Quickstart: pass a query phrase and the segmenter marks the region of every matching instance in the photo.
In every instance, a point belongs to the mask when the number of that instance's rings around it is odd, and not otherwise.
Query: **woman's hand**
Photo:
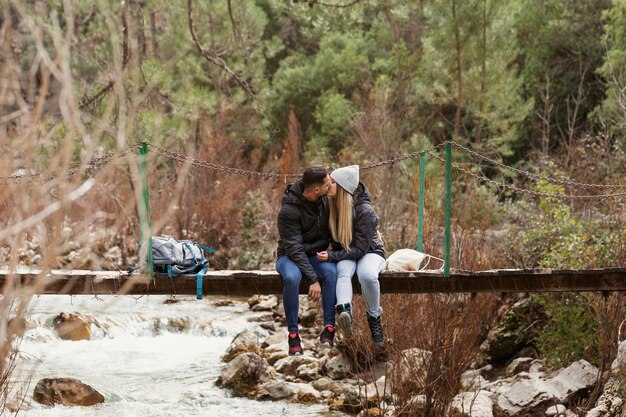
[[[328,252],[326,251],[320,251],[322,252],[317,252],[316,257],[317,255],[317,259],[321,262],[325,262],[328,261]]]

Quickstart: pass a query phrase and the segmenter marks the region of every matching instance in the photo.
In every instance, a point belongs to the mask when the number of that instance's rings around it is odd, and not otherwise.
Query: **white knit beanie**
[[[352,165],[350,166],[342,167],[334,170],[329,176],[337,182],[341,187],[349,193],[352,194],[354,193],[359,183],[359,165]]]

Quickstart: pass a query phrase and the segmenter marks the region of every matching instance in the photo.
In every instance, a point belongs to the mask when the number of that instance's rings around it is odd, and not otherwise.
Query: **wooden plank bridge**
[[[441,272],[384,272],[380,274],[381,292],[401,294],[418,293],[475,293],[488,292],[499,293],[522,292],[611,291],[626,291],[626,268],[584,270],[512,269],[481,271],[476,272],[456,270],[451,270],[450,277],[444,277]],[[5,295],[12,289],[29,291],[34,294],[132,294],[136,295],[153,294],[179,295],[196,294],[196,275],[185,275],[170,279],[165,275],[156,274],[152,282],[146,274],[131,274],[120,271],[53,270],[45,272],[36,270],[19,269],[13,272],[0,269],[0,284]],[[248,271],[224,270],[220,271],[208,271],[203,277],[203,295],[232,295],[245,296],[257,294],[282,294],[281,277],[274,271]],[[355,276],[353,283],[355,293],[359,293],[360,287]],[[303,282],[299,291],[306,295],[307,287]]]

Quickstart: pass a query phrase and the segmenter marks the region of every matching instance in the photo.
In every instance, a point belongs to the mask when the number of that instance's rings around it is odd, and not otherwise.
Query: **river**
[[[257,416],[339,416],[344,414],[328,412],[326,406],[318,405],[307,406],[282,402],[260,402],[230,396],[228,391],[214,385],[222,365],[220,358],[237,333],[255,325],[248,320],[258,314],[250,311],[244,299],[233,299],[233,306],[215,307],[216,297],[209,297],[199,300],[183,297],[181,302],[169,304],[163,302],[169,297],[152,295],[138,298],[127,296],[68,296],[46,295],[34,297],[29,306],[30,325],[20,346],[20,353],[12,384],[13,391],[20,390],[25,393],[27,406],[17,415],[31,417],[103,417],[234,416],[238,417]],[[90,407],[45,406],[32,401],[32,390],[40,378],[72,377],[89,384],[105,396],[105,403]],[[77,312],[93,318],[91,341],[67,341],[59,339],[52,326],[52,319],[61,312]]]

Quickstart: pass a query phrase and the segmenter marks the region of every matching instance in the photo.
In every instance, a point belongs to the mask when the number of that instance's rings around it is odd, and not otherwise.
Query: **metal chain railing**
[[[62,174],[55,176],[38,173],[0,177],[0,184],[16,183],[21,181],[36,182],[46,182],[57,178],[68,177],[81,172],[90,173],[116,158],[120,158],[139,149],[143,143],[160,155],[176,161],[198,167],[228,174],[240,175],[261,178],[299,178],[302,173],[276,173],[262,172],[229,167],[193,158],[179,152],[172,151],[155,144],[146,141],[142,143],[130,145],[120,151],[107,153],[100,157],[92,159],[85,164],[74,165],[65,170]],[[447,141],[432,147],[406,154],[387,160],[361,167],[362,172],[393,164],[416,157],[423,153],[430,155],[436,159],[445,163],[445,159],[434,153],[449,144],[473,156],[500,168],[507,169],[535,180],[544,180],[551,183],[575,187],[599,189],[607,189],[626,188],[626,185],[612,184],[589,184],[546,177],[509,166],[489,158],[453,141]],[[497,187],[535,196],[565,199],[596,199],[622,197],[626,196],[626,192],[620,193],[589,195],[568,195],[542,192],[519,187],[497,181],[454,164],[451,165],[454,169],[479,181],[489,183]]]
[[[62,178],[67,178],[82,172],[92,175],[94,171],[113,160],[121,158],[129,153],[137,150],[142,144],[134,144],[115,152],[108,152],[101,156],[94,158],[83,164],[78,164],[70,166],[60,173],[56,175],[45,173],[19,174],[6,177],[0,177],[0,184],[20,183],[24,181],[29,183],[38,182],[43,183]]]
[[[417,157],[422,153],[427,153],[438,150],[446,146],[447,144],[452,142],[447,141],[440,144],[427,149],[422,150],[413,152],[408,154],[401,155],[395,158],[388,160],[376,163],[360,168],[361,171],[368,170],[388,165],[392,165],[398,162],[409,159]]]
[[[168,158],[172,159],[195,166],[225,173],[243,175],[253,177],[271,177],[280,178],[287,177],[294,178],[301,177],[302,173],[288,173],[284,174],[278,173],[270,173],[246,170],[224,166],[188,157],[187,155],[169,150],[157,145],[147,142],[148,146],[153,149],[159,154]],[[445,146],[447,142],[431,147],[431,148],[414,152],[408,154],[404,154],[392,159],[368,165],[360,168],[361,172],[387,165],[392,165],[401,161],[413,158],[424,152],[435,151]]]
[[[193,158],[178,152],[171,151],[160,146],[147,142],[146,142],[149,148],[155,149],[156,153],[171,159],[194,166],[212,170],[217,172],[263,178],[264,177],[272,178],[301,177],[302,174],[288,174],[270,173],[247,170],[229,167]]]
[[[518,187],[496,181],[492,179],[488,178],[483,175],[472,172],[455,164],[452,164],[452,168],[479,181],[486,182],[500,188],[506,189],[520,193],[524,193],[538,197],[547,197],[559,199],[602,199],[620,197],[626,197],[626,192],[622,193],[603,194],[591,195],[568,195],[542,192]],[[431,156],[445,164],[446,163],[445,159],[434,153],[428,152]]]
[[[449,142],[457,148],[473,156],[483,160],[495,166],[512,171],[535,180],[543,180],[555,184],[564,185],[576,188],[597,188],[602,189],[607,188],[611,189],[618,188],[626,188],[626,184],[596,184],[582,183],[573,181],[563,180],[547,177],[531,173],[531,172],[508,166],[502,163],[489,158],[458,143],[453,141]]]

